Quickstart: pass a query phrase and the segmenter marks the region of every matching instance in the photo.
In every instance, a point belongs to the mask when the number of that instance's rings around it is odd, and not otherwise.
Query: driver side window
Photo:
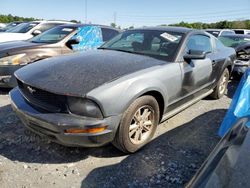
[[[202,51],[206,53],[211,53],[212,51],[212,47],[210,37],[203,35],[194,35],[192,36],[188,39],[188,40],[186,48],[186,53],[187,53],[191,50],[198,51]]]

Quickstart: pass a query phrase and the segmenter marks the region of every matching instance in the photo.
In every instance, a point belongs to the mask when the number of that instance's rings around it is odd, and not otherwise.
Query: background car
[[[6,32],[8,30],[13,28],[22,23],[24,22],[15,21],[17,22],[12,22],[8,24],[3,28],[0,28],[0,32]]]
[[[244,29],[234,29],[234,30],[236,34],[240,34],[249,35],[250,34],[250,30]]]
[[[242,76],[249,66],[250,64],[250,35],[246,35],[234,34],[235,35],[231,35],[221,36],[218,38],[225,46],[232,47],[236,50],[237,58],[235,62],[234,63],[234,69],[233,71],[235,76]]]
[[[6,28],[6,24],[2,23],[0,23],[0,29],[4,28],[5,26]]]
[[[8,29],[8,31],[1,33],[0,34],[0,43],[3,42],[13,41],[22,40],[27,40],[48,30],[59,25],[68,24],[72,22],[60,21],[32,21],[34,22],[22,23],[15,27],[10,29]]]
[[[228,29],[206,29],[205,31],[215,36],[216,37],[223,36],[231,34],[235,34],[236,33],[232,30]]]
[[[120,150],[127,153],[133,153],[150,141],[153,136],[158,124],[206,96],[210,95],[217,99],[222,97],[226,90],[229,77],[235,57],[234,49],[226,47],[219,42],[215,37],[203,31],[194,30],[185,28],[165,27],[156,27],[131,30],[123,32],[104,44],[99,50],[47,59],[24,67],[15,72],[18,82],[18,86],[10,92],[13,108],[22,120],[26,127],[39,134],[46,135],[54,141],[69,146],[81,146],[96,147],[112,142]]]
[[[120,32],[112,27],[97,25],[69,24],[71,25],[66,25],[58,26],[39,35],[29,40],[25,41],[20,41],[8,42],[0,44],[0,87],[16,87],[16,80],[14,76],[14,72],[20,68],[30,63],[36,62],[36,61],[56,56],[64,54],[72,53],[76,51],[84,51],[100,47],[103,43],[117,35]]]

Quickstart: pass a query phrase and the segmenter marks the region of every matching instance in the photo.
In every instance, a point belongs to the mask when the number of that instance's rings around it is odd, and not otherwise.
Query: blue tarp
[[[83,26],[85,27],[78,28],[78,32],[77,33],[73,38],[73,39],[77,39],[81,42],[78,43],[80,44],[72,45],[74,51],[84,51],[97,49],[99,47],[103,44],[103,42],[101,28],[97,26]]]
[[[221,125],[218,133],[221,137],[225,135],[227,131],[231,128],[238,119],[248,115],[250,115],[250,69],[248,69],[244,74],[242,77],[237,89],[233,97],[231,104],[223,121]],[[249,123],[246,125],[250,127],[250,123]]]

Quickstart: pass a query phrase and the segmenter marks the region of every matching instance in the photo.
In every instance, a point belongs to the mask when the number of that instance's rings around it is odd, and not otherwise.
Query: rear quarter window
[[[220,40],[216,39],[214,39],[215,46],[215,50],[218,51],[222,50],[226,47],[225,46]]]

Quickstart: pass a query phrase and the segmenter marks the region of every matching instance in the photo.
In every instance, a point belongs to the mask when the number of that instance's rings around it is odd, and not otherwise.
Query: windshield
[[[175,32],[166,31],[152,30],[130,30],[132,31],[127,31],[118,35],[114,38],[103,45],[100,49],[104,49],[122,51],[126,52],[139,54],[146,55],[153,57],[158,58],[169,61],[172,61],[176,53],[178,47],[182,38],[183,34]]]
[[[58,26],[60,27],[56,27],[45,32],[31,39],[30,38],[30,42],[37,43],[47,43],[51,44],[52,43],[56,43],[60,41],[70,34],[74,31],[76,30],[76,28],[68,27],[64,27]]]
[[[241,44],[243,44],[249,42],[250,42],[250,35],[249,37],[247,36],[242,37],[240,36],[221,36],[220,38],[219,36],[219,40],[226,46],[231,47],[236,47]]]
[[[18,23],[12,22],[14,23],[10,23],[5,26],[7,27],[2,28],[1,31],[7,31],[14,28],[18,25],[20,24]]]
[[[24,23],[20,24],[17,26],[9,30],[7,30],[7,32],[16,33],[26,33],[36,26],[37,25],[40,23],[31,22],[33,23]]]

